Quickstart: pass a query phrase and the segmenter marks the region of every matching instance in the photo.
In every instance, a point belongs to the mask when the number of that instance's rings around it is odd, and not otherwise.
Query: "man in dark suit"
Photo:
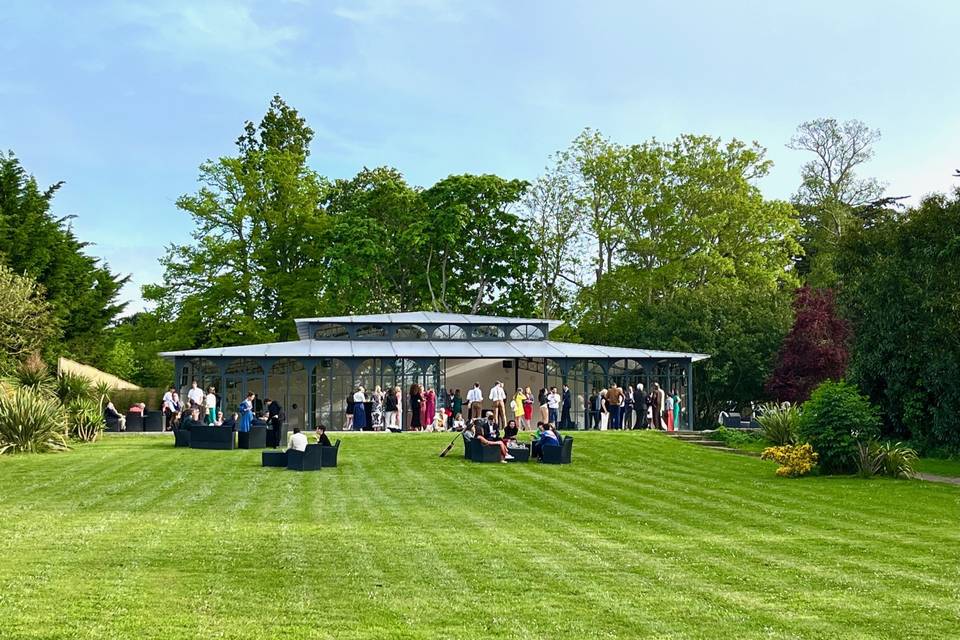
[[[282,408],[276,400],[264,399],[267,406],[267,421],[270,426],[267,436],[267,446],[273,448],[279,447],[281,438],[282,418]]]
[[[596,389],[594,389],[592,394],[589,398],[588,414],[587,429],[599,428],[600,424],[602,398]]]
[[[571,392],[568,385],[564,384],[563,386],[561,412],[560,424],[558,426],[565,429],[572,428],[573,426],[571,418],[571,409],[572,405]]]

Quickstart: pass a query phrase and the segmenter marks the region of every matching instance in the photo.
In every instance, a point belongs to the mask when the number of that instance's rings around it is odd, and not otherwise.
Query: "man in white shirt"
[[[306,435],[302,433],[298,427],[295,427],[289,441],[289,450],[298,451],[305,451],[308,441]]]
[[[561,400],[561,396],[557,392],[556,387],[551,387],[550,391],[547,397],[548,415],[548,422],[555,427],[558,427],[559,408]]]
[[[498,381],[491,389],[489,394],[489,398],[492,402],[495,422],[501,426],[506,426],[506,421],[505,404],[506,396],[502,382]]]
[[[171,386],[163,396],[161,408],[164,416],[164,426],[165,430],[172,430],[172,419],[175,412],[173,394],[175,390],[175,387]]]
[[[479,382],[475,382],[474,387],[468,391],[467,398],[470,420],[479,418],[481,414],[482,404],[483,397]]]
[[[195,406],[199,408],[203,406],[204,394],[198,385],[198,381],[194,380],[191,387],[187,395],[190,407],[191,409]]]

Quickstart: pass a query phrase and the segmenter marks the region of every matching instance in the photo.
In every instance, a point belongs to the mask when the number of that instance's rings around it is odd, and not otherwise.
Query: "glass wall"
[[[291,432],[294,427],[306,428],[307,409],[306,400],[308,387],[306,370],[302,363],[292,358],[285,358],[279,360],[272,365],[267,378],[267,397],[278,402],[286,416],[288,425]]]
[[[221,406],[225,417],[239,411],[239,405],[243,400],[248,392],[254,392],[257,396],[254,409],[258,413],[262,411],[262,405],[264,390],[264,372],[258,361],[252,358],[238,358],[229,362],[226,370],[225,383],[225,396],[221,401]]]

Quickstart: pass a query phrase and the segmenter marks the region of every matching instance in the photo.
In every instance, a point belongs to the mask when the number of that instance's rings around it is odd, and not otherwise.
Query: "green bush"
[[[75,400],[90,400],[94,399],[94,386],[90,379],[82,375],[69,372],[64,372],[59,375],[56,384],[56,389],[57,395],[63,403],[68,405]]]
[[[791,404],[782,406],[774,403],[770,403],[762,406],[762,414],[757,419],[761,427],[761,433],[768,442],[775,446],[785,446],[796,442],[796,434],[801,414],[799,409]]]
[[[742,447],[757,443],[762,441],[762,437],[756,432],[737,429],[729,429],[722,426],[713,431],[712,438],[723,442],[733,447]]]
[[[858,443],[866,443],[878,438],[880,427],[880,419],[877,408],[851,384],[842,380],[838,382],[826,381],[816,388],[804,406],[797,426],[796,441],[810,443],[818,454],[820,467],[825,473],[846,473],[858,470]]]
[[[66,417],[62,405],[56,397],[42,389],[26,386],[0,389],[0,453],[31,452],[40,452],[66,449]]]
[[[82,442],[95,442],[105,427],[105,421],[99,401],[88,398],[74,399],[67,407],[68,430],[71,437]]]
[[[914,466],[918,457],[915,450],[906,446],[899,442],[895,443],[885,442],[880,444],[875,443],[871,448],[874,472],[891,477],[900,478],[911,478],[915,475]]]
[[[4,378],[4,385],[10,389],[29,388],[49,395],[54,392],[54,382],[45,363],[39,356],[33,355],[16,365]]]

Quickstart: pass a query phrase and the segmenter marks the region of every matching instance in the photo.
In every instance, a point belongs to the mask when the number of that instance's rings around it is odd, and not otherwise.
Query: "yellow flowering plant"
[[[773,460],[779,464],[776,474],[782,477],[800,477],[810,472],[817,463],[818,455],[810,444],[788,445],[764,448],[760,459],[767,460]]]

